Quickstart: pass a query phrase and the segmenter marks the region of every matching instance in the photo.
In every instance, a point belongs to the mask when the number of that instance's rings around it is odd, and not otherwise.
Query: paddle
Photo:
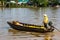
[[[60,32],[60,30],[53,26],[52,27],[54,28],[58,31]]]

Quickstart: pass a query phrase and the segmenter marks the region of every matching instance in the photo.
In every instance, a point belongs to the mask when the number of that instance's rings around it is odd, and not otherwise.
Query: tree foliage
[[[34,4],[37,3],[40,5],[42,5],[47,6],[49,2],[49,0],[30,0],[33,1]],[[50,0],[52,4],[53,3],[54,5],[54,3],[57,4],[58,4],[58,1],[60,0]]]
[[[34,5],[35,3],[39,3],[37,4],[39,5],[43,4],[45,7],[48,3],[48,0],[30,0],[33,1]]]

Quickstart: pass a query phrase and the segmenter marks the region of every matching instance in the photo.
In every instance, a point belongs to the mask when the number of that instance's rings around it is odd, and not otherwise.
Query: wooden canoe
[[[52,27],[48,29],[47,30],[44,26],[31,24],[24,23],[17,21],[13,21],[9,22],[8,20],[7,24],[8,23],[10,27],[17,30],[23,31],[36,32],[45,33],[49,32],[53,32],[54,30],[54,28]]]

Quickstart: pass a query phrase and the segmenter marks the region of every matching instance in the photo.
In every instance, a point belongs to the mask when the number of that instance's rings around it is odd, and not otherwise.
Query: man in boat
[[[42,15],[44,16],[43,21],[44,26],[47,30],[48,26],[47,28],[48,20],[48,16],[45,14]]]
[[[48,23],[48,17],[45,13],[44,15],[44,20],[43,18],[44,27],[47,29],[51,29],[55,26],[51,25],[53,24],[52,21],[49,21]],[[46,26],[49,25],[51,27]]]

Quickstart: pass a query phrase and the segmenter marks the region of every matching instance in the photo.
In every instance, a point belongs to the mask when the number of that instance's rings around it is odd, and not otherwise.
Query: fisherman
[[[45,14],[42,15],[44,16],[43,21],[44,26],[47,30],[48,26],[47,28],[48,20],[48,16]]]

